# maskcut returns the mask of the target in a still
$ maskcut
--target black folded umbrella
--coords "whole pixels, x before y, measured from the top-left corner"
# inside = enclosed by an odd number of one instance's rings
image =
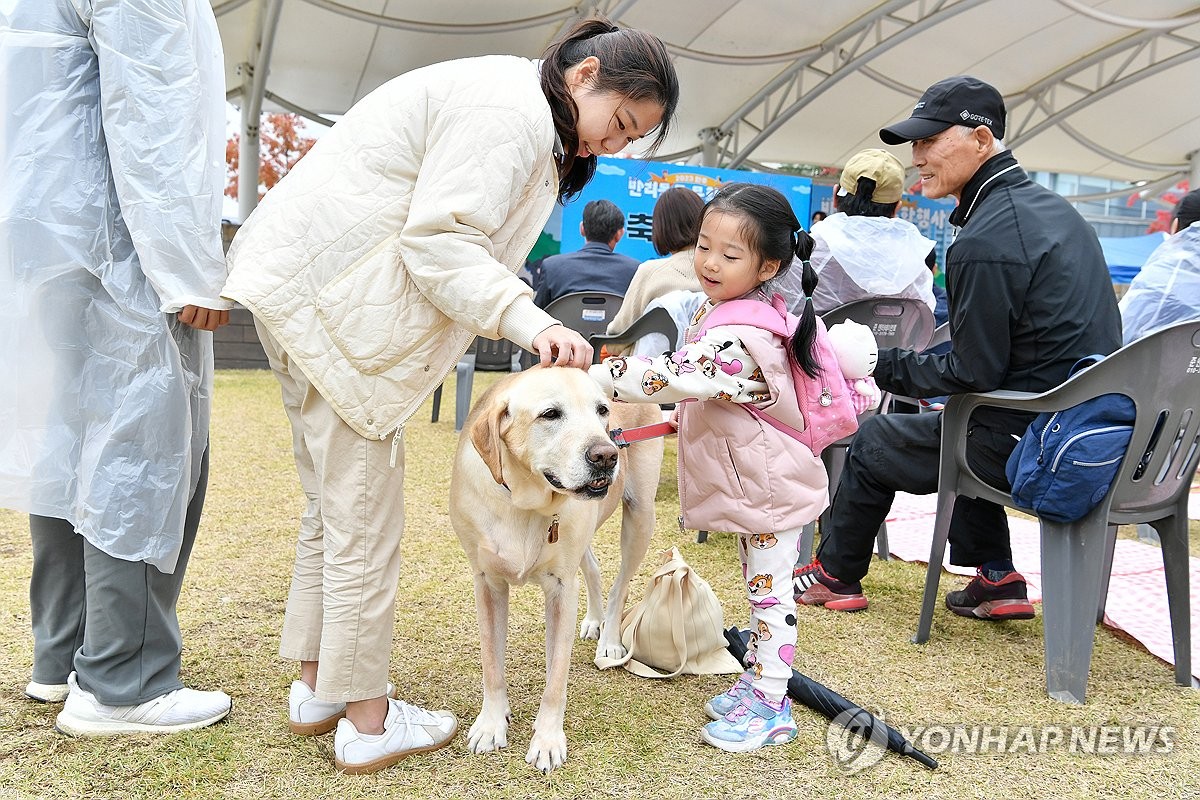
[[[878,742],[876,727],[886,731],[886,745],[888,749],[914,759],[931,770],[937,768],[939,762],[915,747],[896,730],[856,704],[818,682],[794,669],[787,686],[788,696],[834,721],[842,715],[842,721],[848,729],[860,735],[866,740]],[[744,663],[750,632],[731,627],[724,632],[727,643],[727,648],[739,663]]]

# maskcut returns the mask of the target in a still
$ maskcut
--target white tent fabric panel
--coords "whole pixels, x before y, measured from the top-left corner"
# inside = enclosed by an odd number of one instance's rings
[[[392,76],[437,60],[500,52],[536,57],[565,26],[595,8],[621,23],[654,31],[669,45],[680,75],[682,94],[676,127],[660,153],[701,158],[702,131],[719,129],[718,165],[793,162],[839,165],[863,146],[878,146],[877,129],[905,117],[924,87],[954,74],[973,74],[998,86],[1009,106],[1008,140],[1027,169],[1080,173],[1127,180],[1158,180],[1200,169],[1200,108],[1194,87],[1200,85],[1200,5],[1192,0],[692,0],[600,0],[570,6],[569,0],[282,0],[265,86],[267,109],[299,107],[313,114],[338,114]],[[224,42],[231,101],[243,103],[239,90],[252,84],[243,63],[254,63],[260,20],[272,0],[213,0]],[[906,147],[895,152],[907,162]]]

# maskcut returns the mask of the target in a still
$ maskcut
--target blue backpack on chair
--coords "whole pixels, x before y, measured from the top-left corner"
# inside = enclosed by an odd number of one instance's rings
[[[1041,413],[1034,419],[1010,456],[1006,468],[1014,502],[1021,507],[1035,511],[1039,517],[1061,523],[1073,522],[1085,516],[1103,500],[1117,474],[1131,438],[1135,412],[1134,402],[1123,394],[1109,393],[1061,411]],[[1070,371],[1071,375],[1101,360],[1104,356],[1090,356],[1076,363]]]

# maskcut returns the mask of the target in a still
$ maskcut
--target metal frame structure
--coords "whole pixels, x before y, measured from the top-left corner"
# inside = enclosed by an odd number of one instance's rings
[[[696,131],[699,145],[657,157],[663,160],[689,160],[712,166],[764,168],[750,157],[791,119],[850,76],[863,76],[884,87],[916,98],[922,88],[908,86],[872,68],[872,62],[902,44],[970,10],[999,0],[883,0],[810,47],[783,52],[747,55],[719,54],[685,45],[667,43],[677,63],[694,62],[730,66],[785,64],[779,71],[718,122]],[[1169,164],[1139,159],[1104,146],[1070,124],[1069,120],[1105,98],[1200,57],[1200,38],[1179,31],[1200,21],[1200,7],[1169,19],[1134,19],[1109,13],[1078,0],[1056,0],[1073,14],[1114,27],[1121,35],[1092,52],[1059,65],[1035,81],[1005,97],[1010,117],[1006,142],[1012,148],[1052,129],[1111,161],[1145,173],[1145,188],[1169,186],[1184,178],[1200,186],[1200,141],[1195,149]],[[218,18],[253,3],[253,22],[248,53],[227,54],[227,61],[235,60],[241,82],[227,94],[241,109],[239,212],[243,220],[257,204],[258,122],[264,101],[326,126],[333,121],[292,98],[282,97],[268,89],[270,68],[284,0],[212,0]],[[638,0],[591,0],[540,13],[489,22],[425,22],[367,11],[348,4],[351,0],[287,0],[290,8],[304,4],[370,25],[426,35],[483,36],[548,28],[554,32],[544,45],[580,18],[599,12],[618,22],[638,5]],[[804,152],[796,152],[795,161],[805,161]]]

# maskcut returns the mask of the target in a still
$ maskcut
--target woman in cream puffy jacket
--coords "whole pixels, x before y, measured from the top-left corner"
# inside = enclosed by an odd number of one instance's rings
[[[281,389],[292,428],[297,468],[307,498],[280,646],[281,657],[300,661],[300,679],[292,684],[288,711],[293,732],[307,736],[336,728],[334,748],[337,767],[354,773],[378,770],[412,753],[446,745],[458,726],[450,712],[430,712],[394,699],[387,681],[403,519],[403,427],[477,336],[508,339],[539,354],[543,363],[586,368],[592,355],[588,342],[534,306],[529,288],[515,275],[550,214],[553,203],[578,194],[594,172],[596,155],[614,153],[651,132],[662,141],[677,103],[678,85],[668,54],[657,37],[594,19],[581,22],[538,61],[493,55],[436,64],[395,78],[361,100],[266,197],[238,234],[229,253],[230,277],[222,294],[250,308]]]

